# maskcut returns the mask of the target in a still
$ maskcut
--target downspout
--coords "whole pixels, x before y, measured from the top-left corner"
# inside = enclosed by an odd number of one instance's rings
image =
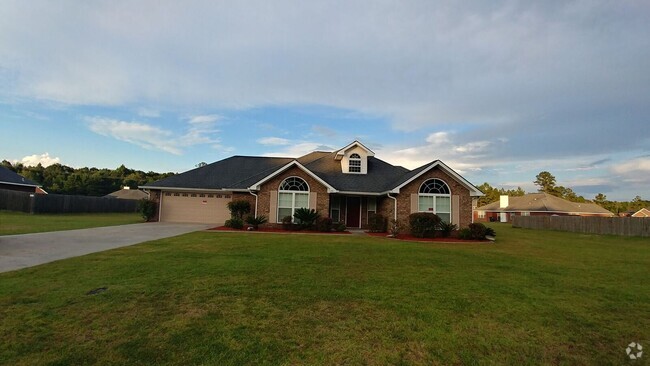
[[[254,217],[257,218],[258,204],[258,195],[254,193],[253,192],[253,191],[249,189],[249,193],[254,196],[255,196],[255,206]]]
[[[397,221],[397,201],[396,197],[391,196],[389,191],[387,194],[387,197],[393,199],[394,203],[394,220]]]

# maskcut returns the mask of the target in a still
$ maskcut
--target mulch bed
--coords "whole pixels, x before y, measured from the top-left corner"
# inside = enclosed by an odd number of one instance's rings
[[[455,243],[491,243],[491,240],[464,240],[457,238],[453,237],[449,237],[443,238],[444,237],[428,238],[421,238],[406,234],[400,234],[396,237],[387,237],[388,233],[376,233],[366,232],[369,236],[386,238],[390,239],[410,241],[425,242]]]
[[[286,230],[278,228],[260,228],[257,230],[247,230],[247,228],[241,229],[235,229],[224,226],[221,226],[213,228],[207,230],[219,231],[242,232],[255,232],[278,233],[294,233],[317,234],[352,234],[348,231],[338,232],[335,231],[331,232],[309,231],[307,230],[303,231],[291,230]]]

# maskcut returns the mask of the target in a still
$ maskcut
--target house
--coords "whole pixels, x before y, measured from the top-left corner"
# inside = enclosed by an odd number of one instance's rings
[[[103,197],[110,198],[115,198],[124,199],[137,200],[146,199],[150,196],[145,192],[138,189],[131,189],[127,185],[121,189],[117,191],[111,193]]]
[[[226,203],[235,200],[246,200],[250,202],[256,216],[264,215],[270,224],[281,223],[284,217],[293,215],[297,208],[316,209],[323,217],[329,217],[335,222],[343,222],[349,227],[362,228],[368,224],[369,214],[380,213],[386,218],[405,223],[412,212],[428,212],[436,214],[446,221],[465,227],[472,221],[472,201],[483,194],[477,188],[441,161],[435,160],[414,170],[392,165],[376,157],[374,152],[357,140],[339,150],[328,152],[316,151],[295,159],[291,158],[244,156],[235,156],[139,187],[150,192],[150,199],[158,203],[157,219],[161,221],[178,222],[197,222],[223,224],[230,216]]]
[[[535,216],[548,215],[561,216],[565,215],[580,216],[593,216],[612,217],[614,214],[596,204],[590,203],[576,203],[545,193],[533,193],[518,197],[501,196],[499,201],[475,208],[473,217],[476,222],[496,221],[505,222],[511,221],[513,216]]]
[[[646,208],[643,208],[631,215],[631,217],[642,218],[650,218],[650,210]]]
[[[4,167],[5,166],[0,166],[0,189],[12,190],[17,191],[33,193],[47,193],[41,189],[39,184],[29,179],[25,178],[9,169]]]

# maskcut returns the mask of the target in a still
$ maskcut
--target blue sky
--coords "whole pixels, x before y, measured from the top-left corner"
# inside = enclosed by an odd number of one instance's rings
[[[411,168],[439,158],[475,183],[535,190],[532,182],[539,171],[548,170],[563,184],[590,198],[600,191],[612,199],[650,198],[650,2],[552,1],[535,4],[523,1],[374,1],[308,2],[276,1],[206,2],[125,1],[89,2],[5,1],[0,16],[0,158],[32,164],[37,162],[115,168],[121,164],[143,170],[183,172],[203,161],[212,162],[235,154],[297,156],[316,149],[336,149],[358,138],[375,151],[379,158]]]

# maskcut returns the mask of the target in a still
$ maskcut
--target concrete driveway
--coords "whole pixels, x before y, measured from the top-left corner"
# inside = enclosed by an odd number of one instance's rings
[[[213,227],[215,225],[195,224],[151,223],[136,224],[63,231],[5,236],[0,236],[0,273],[33,266],[58,260],[121,247],[137,244],[142,242],[170,237]]]

